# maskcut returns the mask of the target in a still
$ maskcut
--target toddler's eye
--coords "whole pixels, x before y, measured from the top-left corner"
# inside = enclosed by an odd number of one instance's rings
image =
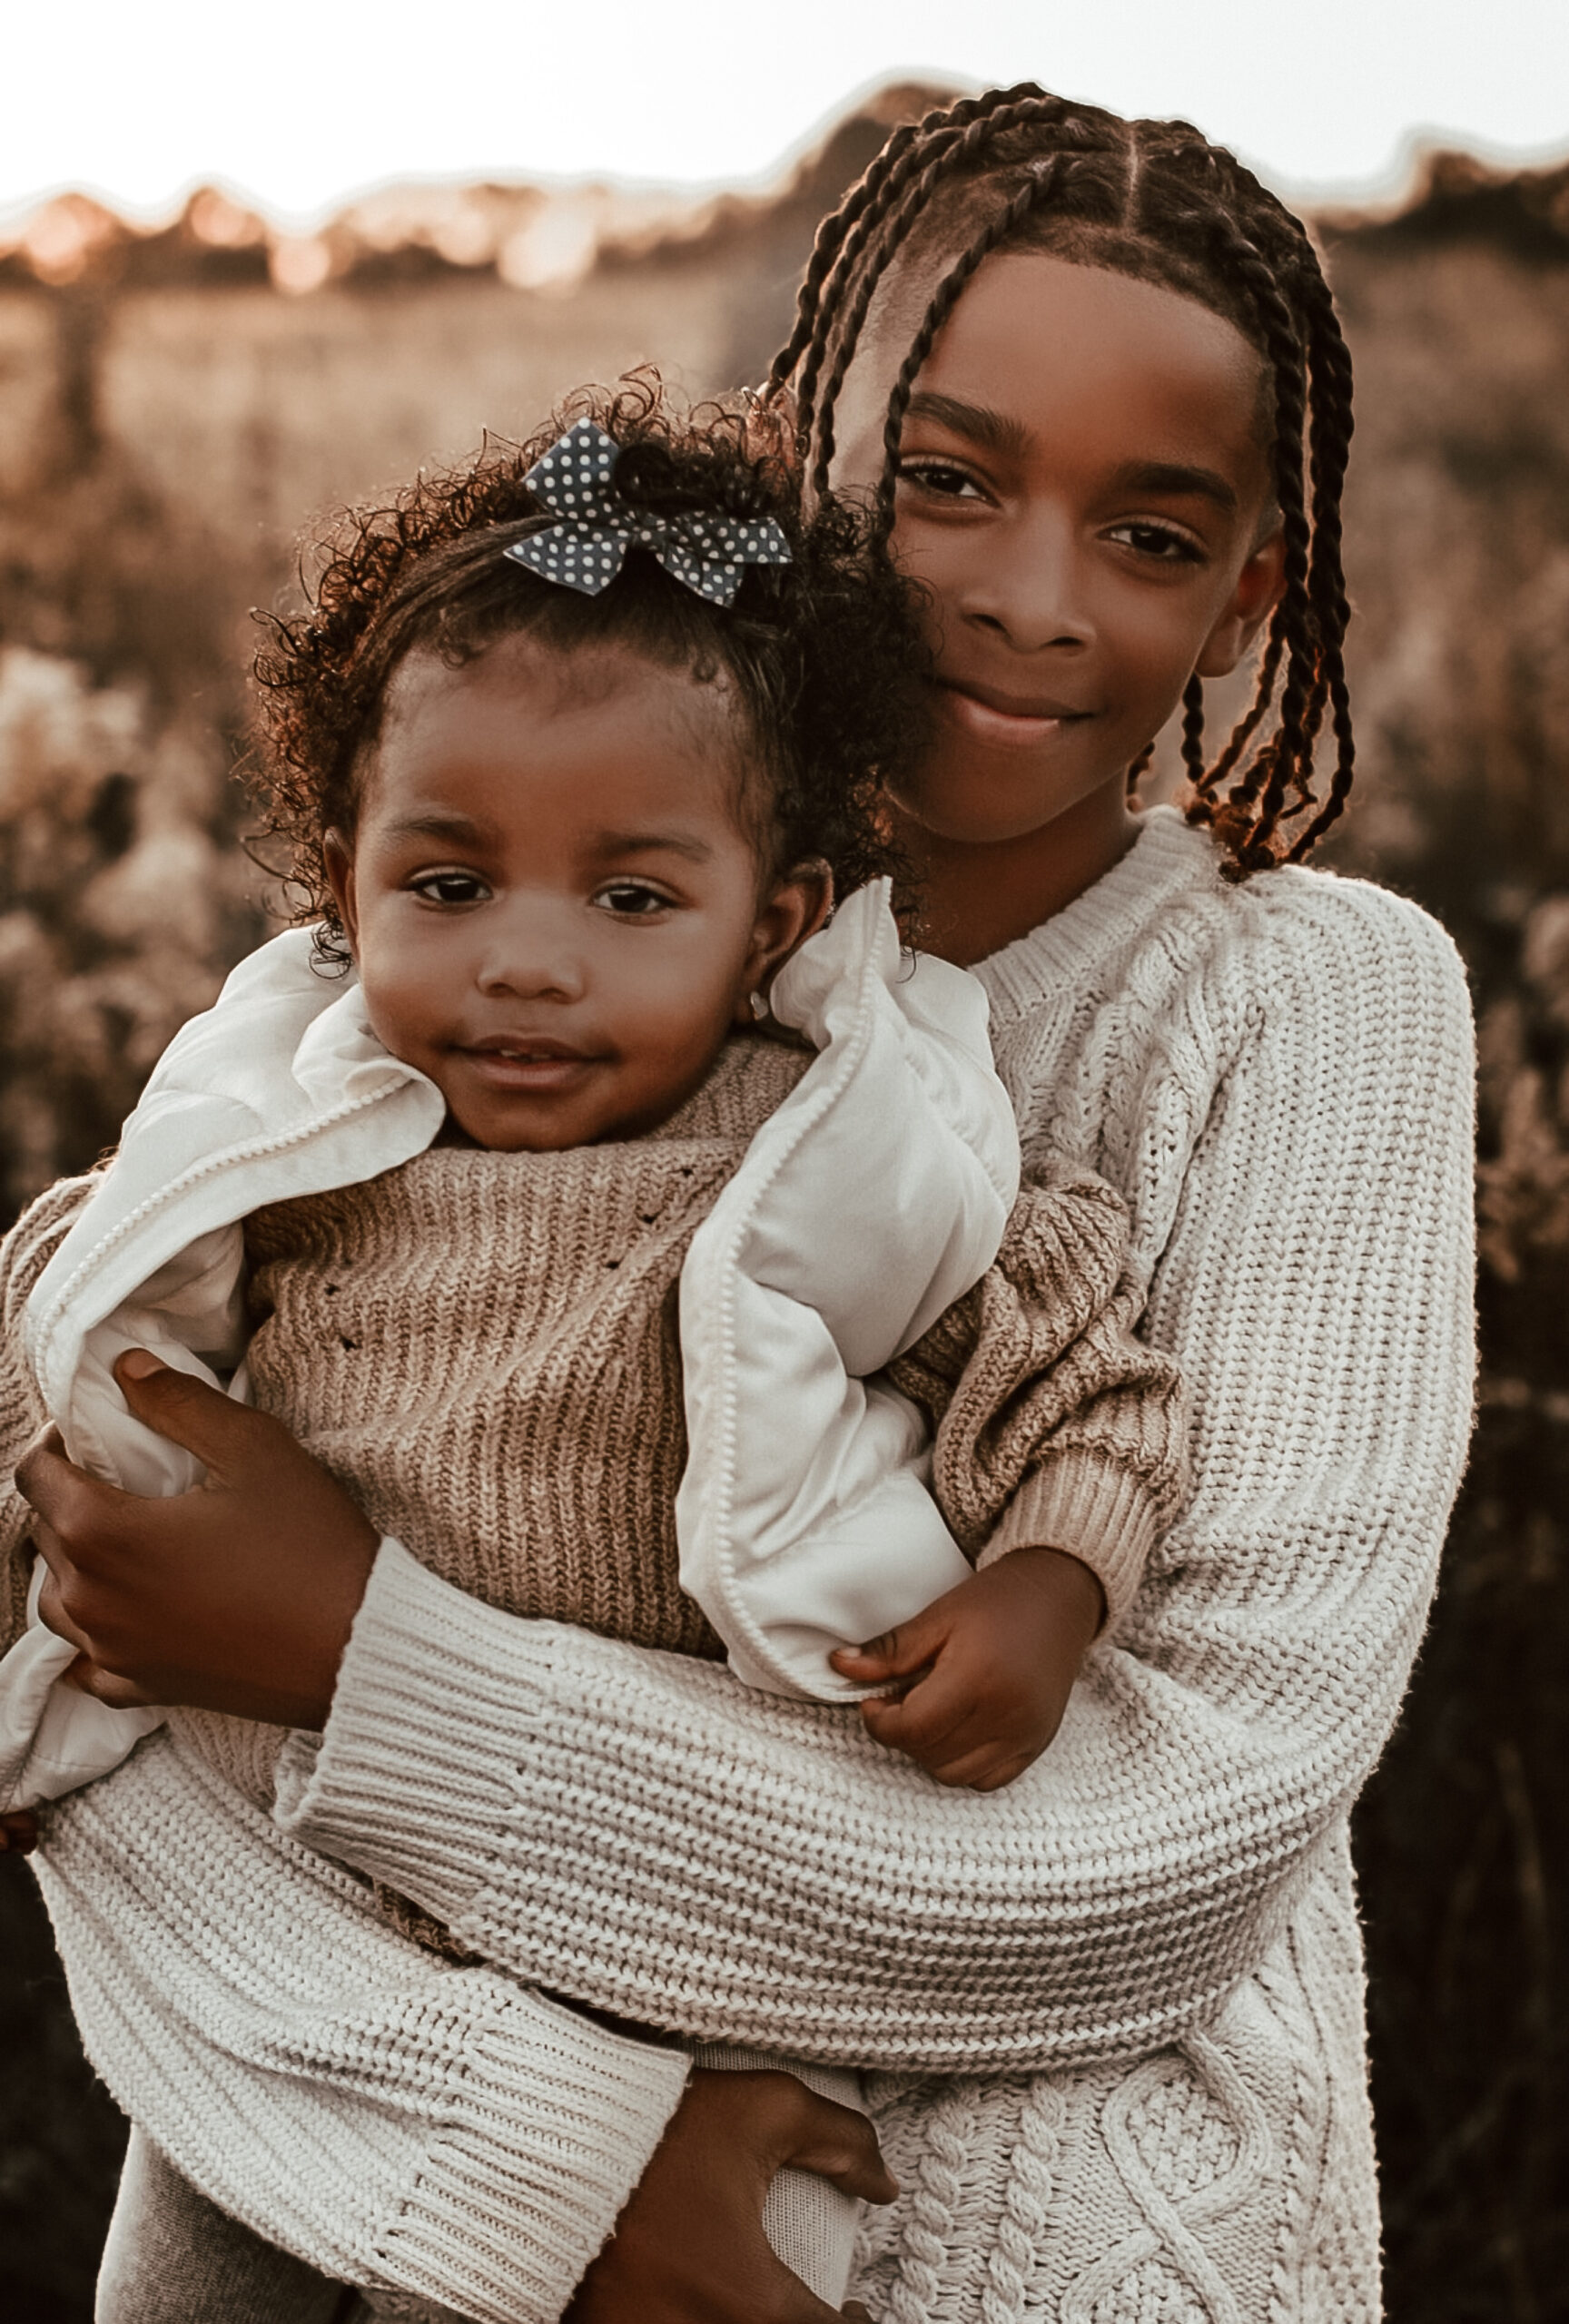
[[[649,917],[670,907],[672,900],[663,892],[640,881],[617,881],[600,890],[596,901],[614,916],[631,918]]]
[[[1111,528],[1107,537],[1132,547],[1140,555],[1162,563],[1203,562],[1203,551],[1186,535],[1160,524],[1130,522]]]
[[[410,891],[429,902],[442,906],[460,906],[488,900],[490,892],[486,884],[478,875],[467,871],[449,870],[422,875],[410,883]]]

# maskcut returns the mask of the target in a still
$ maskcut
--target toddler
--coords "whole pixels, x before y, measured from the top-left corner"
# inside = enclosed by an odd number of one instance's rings
[[[842,1700],[941,1779],[989,1789],[1027,1767],[1054,1732],[1069,1679],[1042,1616],[1038,1559],[1066,1549],[1097,1573],[1115,1620],[1180,1482],[1180,1403],[1171,1365],[1131,1339],[1120,1206],[1089,1178],[1020,1195],[1011,1111],[989,1067],[981,989],[959,970],[903,956],[888,901],[878,782],[915,744],[923,665],[900,583],[844,506],[800,517],[789,463],[741,416],[678,420],[647,383],[580,404],[575,425],[346,521],[305,618],[282,626],[262,664],[271,828],[287,840],[308,922],[248,960],[159,1066],[116,1157],[42,1277],[28,1308],[29,1356],[74,1457],[142,1492],[192,1483],[190,1458],[129,1419],[109,1367],[131,1345],[223,1378],[282,1419],[406,1550],[494,1605],[732,1664],[752,1684]],[[111,1712],[56,1683],[70,1649],[35,1628],[0,1668],[0,1807],[25,1808],[110,1767],[161,1714]],[[776,2246],[826,2299],[844,2297],[849,2205],[822,2182],[785,2172],[770,2201]],[[176,1715],[222,1773],[265,1807],[282,1733],[189,1710]],[[411,1935],[462,1954],[411,1905],[386,1898]],[[854,2103],[852,2078],[796,2069]]]

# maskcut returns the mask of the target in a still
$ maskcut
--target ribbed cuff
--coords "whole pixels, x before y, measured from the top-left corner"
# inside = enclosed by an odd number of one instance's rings
[[[1159,1504],[1144,1482],[1124,1465],[1088,1448],[1070,1448],[1024,1477],[976,1561],[979,1569],[1021,1547],[1052,1547],[1079,1558],[1100,1580],[1108,1603],[1102,1636],[1112,1632],[1135,1597],[1159,1528]]]
[[[514,1773],[549,1706],[553,1625],[505,1619],[420,1566],[395,1539],[381,1542],[340,1668],[331,1713],[321,1737],[296,1732],[283,1748],[277,1772],[274,1819],[293,1839],[386,1881],[462,1935],[463,1915],[489,1880],[503,1832],[515,1813]]]
[[[685,2052],[632,2040],[521,1991],[515,2008],[502,2011],[468,2047],[463,2075],[449,2102],[450,2121],[438,2135],[379,2258],[391,2282],[488,2324],[555,2324],[645,2171],[684,2090],[690,2065]]]

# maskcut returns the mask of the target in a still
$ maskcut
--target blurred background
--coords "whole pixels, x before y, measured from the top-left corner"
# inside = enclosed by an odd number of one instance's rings
[[[283,603],[311,513],[536,421],[562,389],[654,357],[695,393],[756,379],[783,334],[815,225],[898,120],[957,90],[1027,75],[1128,111],[1190,114],[1316,215],[1357,365],[1358,425],[1347,515],[1360,770],[1353,812],[1330,860],[1411,893],[1447,922],[1470,962],[1483,1038],[1481,1426],[1434,1623],[1404,1724],[1358,1815],[1392,2319],[1398,2324],[1549,2324],[1569,2313],[1563,1932],[1569,1478],[1569,10],[1500,0],[1485,13],[1433,6],[1103,5],[1093,25],[1053,6],[799,5],[766,26],[700,0],[675,17],[612,5],[565,21],[524,1],[450,0],[436,39],[428,15],[290,1],[225,24],[177,0],[28,13],[6,0],[0,33],[8,121],[0,166],[0,1219],[110,1142],[161,1046],[268,926],[240,836],[250,608]],[[124,2129],[80,2056],[31,1874],[0,1858],[0,2309],[12,2324],[83,2324]]]

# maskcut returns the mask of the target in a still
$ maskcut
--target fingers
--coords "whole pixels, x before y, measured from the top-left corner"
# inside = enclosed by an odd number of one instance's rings
[[[931,1765],[928,1770],[935,1782],[951,1788],[966,1788],[980,1794],[993,1792],[1011,1783],[1031,1765],[1038,1753],[1018,1754],[992,1743]]]
[[[606,2246],[587,2270],[563,2324],[834,2324],[838,2314],[783,2265],[765,2237],[760,2218],[768,2184],[784,2163],[808,2168],[874,2201],[893,2193],[870,2124],[857,2113],[815,2095],[795,2076],[780,2068],[726,2071],[698,2067]]]
[[[61,1560],[68,1575],[72,1570],[64,1560],[57,1542],[53,1543],[54,1557],[50,1556],[50,1546],[40,1541],[40,1551],[50,1563],[50,1570],[41,1587],[38,1603],[38,1616],[44,1628],[78,1649],[79,1652],[91,1653],[90,1637],[70,1607],[54,1560]]]
[[[62,1676],[61,1682],[113,1709],[145,1709],[152,1706],[154,1699],[133,1681],[117,1676],[99,1665],[84,1653]]]
[[[942,1659],[900,1698],[870,1698],[860,1706],[865,1724],[877,1741],[923,1758],[956,1738],[974,1710],[974,1693],[958,1672]]]
[[[69,1611],[62,1586],[52,1571],[39,1593],[38,1614],[43,1626],[78,1649],[77,1659],[60,1674],[59,1682],[113,1709],[145,1708],[155,1699],[128,1679],[116,1676],[94,1660],[94,1637]]]
[[[872,1698],[860,1704],[863,1723],[876,1742],[910,1757],[942,1786],[991,1792],[1015,1779],[1040,1755],[1040,1739],[1021,1738],[1011,1720],[1001,1718],[971,1677],[958,1670],[956,1658],[945,1658],[899,1699]]]
[[[890,2202],[897,2197],[899,2185],[886,2168],[872,2122],[859,2112],[811,2091],[803,2083],[800,2121],[783,2160],[797,2168],[824,2178],[846,2194],[877,2205]]]
[[[271,1452],[277,1423],[232,1399],[214,1385],[165,1364],[149,1351],[136,1348],[121,1356],[113,1366],[114,1376],[133,1414],[154,1431],[190,1451],[217,1477],[228,1479],[242,1472],[261,1446]]]
[[[18,1491],[43,1521],[35,1535],[41,1551],[54,1566],[62,1544],[85,1533],[102,1534],[133,1503],[132,1497],[92,1476],[67,1459],[58,1430],[51,1426],[31,1443],[15,1468],[15,1480]],[[47,1536],[56,1535],[53,1557]]]
[[[947,1624],[936,1617],[936,1608],[929,1610],[868,1642],[834,1650],[829,1659],[833,1668],[859,1683],[876,1683],[883,1679],[911,1676],[931,1663],[947,1637]]]

